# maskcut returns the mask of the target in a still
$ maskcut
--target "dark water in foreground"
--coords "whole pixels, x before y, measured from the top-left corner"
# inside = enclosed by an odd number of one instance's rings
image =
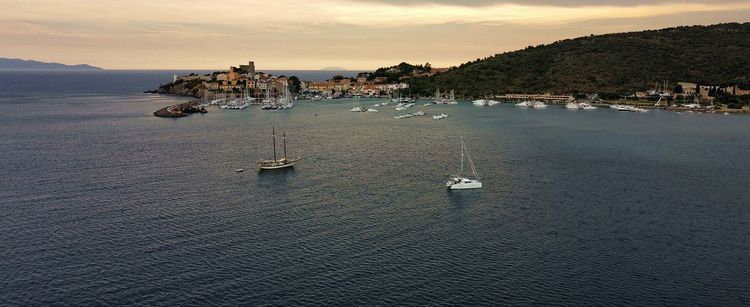
[[[219,111],[177,120],[154,118],[150,113],[181,98],[138,94],[144,77],[122,76],[121,87],[89,87],[73,92],[32,92],[0,96],[0,175],[0,305],[103,304],[191,305],[208,304],[423,304],[502,305],[510,304],[581,305],[750,305],[750,214],[749,117],[667,113],[625,114],[612,111],[520,110],[506,104],[489,109],[468,105],[426,107],[451,116],[439,122],[428,117],[394,120],[392,106],[377,114],[348,112],[351,102],[298,103],[292,111]],[[253,161],[270,156],[269,132],[272,125],[288,133],[291,153],[305,158],[294,170],[258,174]],[[447,192],[443,185],[446,176],[458,170],[459,136],[464,136],[486,188],[477,191]],[[232,171],[240,166],[249,169],[242,174]]]

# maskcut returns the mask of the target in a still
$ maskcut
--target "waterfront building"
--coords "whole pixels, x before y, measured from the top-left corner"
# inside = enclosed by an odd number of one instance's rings
[[[253,89],[257,88],[256,87],[256,81],[253,79],[246,79],[246,88]]]
[[[238,68],[234,67],[230,67],[230,68],[227,74],[227,80],[232,81],[236,81],[240,79],[241,77],[241,75]]]
[[[739,96],[750,95],[750,89],[741,89],[739,86],[735,85],[733,86],[729,86],[722,89],[724,92],[730,94],[734,96]]]
[[[255,85],[257,89],[263,92],[267,91],[269,87],[268,82],[265,80],[259,80],[257,81],[256,81]]]
[[[220,84],[216,82],[208,82],[204,81],[203,83],[203,87],[209,90],[214,90],[214,91],[219,89],[220,88]]]

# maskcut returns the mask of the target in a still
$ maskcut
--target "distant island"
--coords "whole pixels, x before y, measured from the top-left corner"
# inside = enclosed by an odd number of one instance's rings
[[[341,67],[327,67],[320,70],[327,71],[346,71],[346,69]]]
[[[31,60],[4,58],[0,58],[0,70],[102,70],[102,68],[97,67],[85,64],[69,65],[58,63],[50,63]]]

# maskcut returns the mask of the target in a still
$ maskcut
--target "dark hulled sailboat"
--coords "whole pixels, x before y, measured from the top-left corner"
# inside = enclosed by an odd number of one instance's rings
[[[283,158],[278,159],[276,153],[276,143],[275,128],[274,126],[272,131],[273,147],[273,160],[265,160],[261,159],[258,164],[260,170],[268,170],[281,169],[286,168],[293,167],[295,163],[302,159],[300,157],[289,159],[287,157],[286,144],[285,131],[282,135],[283,141]]]

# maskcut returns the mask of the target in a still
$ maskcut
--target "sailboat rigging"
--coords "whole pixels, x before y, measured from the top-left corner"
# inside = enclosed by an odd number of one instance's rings
[[[274,126],[272,132],[273,156],[273,160],[265,160],[261,159],[258,164],[259,168],[262,170],[269,170],[286,168],[293,167],[295,163],[302,159],[300,157],[291,159],[287,159],[286,141],[285,132],[282,133],[283,145],[283,158],[279,159],[277,158],[276,147],[276,141],[275,128]]]
[[[461,141],[461,171],[459,175],[451,176],[446,184],[446,187],[452,190],[473,189],[477,189],[482,188],[482,184],[476,170],[476,168],[469,154],[466,150],[464,141],[462,136]],[[473,175],[475,179],[470,179],[465,177],[464,172],[464,156],[468,162]]]

